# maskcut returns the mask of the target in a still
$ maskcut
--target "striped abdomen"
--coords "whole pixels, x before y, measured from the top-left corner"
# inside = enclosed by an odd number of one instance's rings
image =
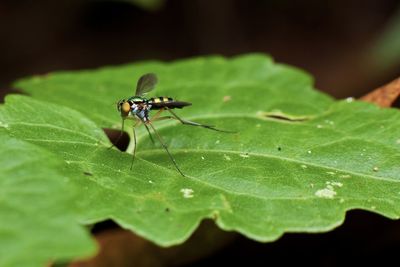
[[[166,107],[171,109],[178,108],[183,108],[183,107],[191,105],[192,104],[188,102],[176,101],[172,99],[174,98],[166,97],[156,97],[154,98],[150,98],[147,103],[151,105],[151,109],[160,109]]]

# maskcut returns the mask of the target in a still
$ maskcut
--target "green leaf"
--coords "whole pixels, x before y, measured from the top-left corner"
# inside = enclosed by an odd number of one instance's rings
[[[28,143],[8,137],[0,132],[0,217],[0,266],[43,266],[53,261],[88,256],[94,252],[94,246],[83,229],[77,225],[72,192],[68,179],[55,170],[61,165],[54,155],[43,149]],[[8,126],[2,123],[3,127]]]
[[[120,120],[116,111],[116,102],[120,99],[131,96],[135,91],[136,82],[141,75],[148,72],[155,72],[159,78],[159,83],[152,96],[170,96],[176,99],[192,102],[193,106],[179,113],[192,118],[210,116],[246,116],[253,115],[257,112],[267,111],[294,117],[307,117],[325,110],[332,102],[331,98],[313,90],[311,77],[305,73],[294,68],[278,64],[274,64],[270,58],[263,55],[251,55],[238,57],[230,60],[220,57],[199,58],[177,61],[172,64],[153,61],[95,70],[53,73],[43,76],[38,76],[17,82],[15,86],[39,99],[67,106],[81,112],[103,127],[114,127],[119,128]]]
[[[94,223],[108,218],[152,241],[165,246],[184,242],[204,218],[213,218],[222,229],[237,231],[256,240],[265,241],[275,240],[285,232],[317,232],[326,231],[342,223],[346,210],[360,208],[376,212],[391,218],[399,218],[400,140],[400,114],[395,110],[382,110],[370,104],[346,101],[335,102],[325,95],[313,90],[312,79],[306,74],[291,67],[273,63],[271,59],[262,55],[248,55],[227,60],[220,57],[199,58],[168,63],[148,62],[89,71],[53,73],[46,76],[22,80],[16,84],[39,101],[23,96],[9,96],[0,112],[0,122],[6,125],[10,135],[40,145],[63,159],[75,189],[81,197],[79,201],[80,221]],[[143,129],[139,130],[137,157],[130,171],[132,155],[112,149],[100,127],[120,127],[120,118],[113,103],[132,94],[138,77],[147,72],[156,72],[160,81],[153,96],[165,95],[184,101],[193,102],[192,106],[176,112],[184,118],[239,132],[230,134],[182,125],[173,121],[163,121],[155,125],[168,144],[172,154],[187,177],[179,176],[162,147],[153,145]]]

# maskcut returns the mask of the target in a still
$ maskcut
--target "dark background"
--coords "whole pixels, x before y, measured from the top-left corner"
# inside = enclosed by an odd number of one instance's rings
[[[400,75],[400,64],[380,64],[374,49],[392,18],[399,13],[400,1],[389,0],[337,1],[241,0],[168,0],[160,5],[144,8],[127,1],[27,0],[15,1],[0,1],[0,87],[2,96],[11,90],[11,81],[28,75],[41,74],[57,70],[90,68],[150,59],[169,60],[202,55],[217,54],[228,56],[251,52],[262,52],[270,54],[279,62],[290,64],[307,70],[314,76],[318,88],[336,97],[360,96]],[[394,259],[400,247],[400,232],[399,223],[367,212],[356,211],[350,213],[344,225],[336,230],[325,234],[288,234],[278,241],[270,244],[260,244],[241,237],[211,257],[195,262],[192,266],[217,265],[241,265],[258,266],[292,264],[301,264],[325,266],[371,264]],[[115,225],[104,223],[98,231],[103,231]]]
[[[228,56],[251,52],[263,52],[271,54],[277,61],[300,67],[308,71],[315,77],[318,88],[336,97],[359,96],[388,81],[400,74],[400,65],[382,68],[377,68],[372,49],[386,28],[388,23],[400,8],[400,1],[388,0],[343,1],[331,0],[322,1],[316,0],[303,1],[283,0],[169,0],[157,7],[144,9],[128,1],[38,0],[34,1],[24,0],[16,1],[0,1],[0,88],[7,88],[12,81],[20,77],[63,69],[78,69],[150,59],[170,60],[201,55],[220,54]]]

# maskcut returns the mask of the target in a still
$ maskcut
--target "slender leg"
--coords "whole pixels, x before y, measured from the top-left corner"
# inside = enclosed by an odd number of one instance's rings
[[[144,125],[152,142],[154,145],[155,143],[155,142],[151,134],[150,130],[145,122]]]
[[[113,143],[108,149],[110,149],[116,146],[114,145],[117,144],[118,144],[118,141],[119,143],[121,137],[122,137],[124,130],[124,123],[125,119],[123,118],[122,118],[122,124],[121,128],[120,133],[116,141],[115,140],[115,144]]]
[[[156,135],[164,149],[165,149],[170,158],[178,172],[184,177],[186,177],[179,168],[175,160],[169,151],[166,144],[164,142],[162,138],[156,130],[155,128],[150,121],[147,121],[147,122],[150,126]]]
[[[173,116],[174,118],[178,120],[183,124],[187,125],[198,126],[209,129],[221,132],[231,133],[235,133],[237,132],[231,131],[223,130],[215,128],[215,127],[210,125],[206,125],[190,121],[184,120],[177,116],[175,112],[168,108],[165,109],[170,112]]]
[[[133,165],[135,157],[136,151],[137,142],[136,137],[136,132],[135,127],[141,123],[139,120],[133,127],[133,132],[134,148],[132,158],[130,169],[131,171],[133,166]]]

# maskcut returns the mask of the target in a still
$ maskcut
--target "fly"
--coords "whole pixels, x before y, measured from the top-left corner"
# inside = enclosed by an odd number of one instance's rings
[[[185,176],[178,166],[175,160],[161,136],[155,128],[152,122],[161,120],[170,119],[178,120],[181,123],[186,125],[197,126],[221,132],[231,132],[218,129],[213,126],[198,123],[182,119],[172,110],[177,108],[181,109],[192,104],[188,102],[177,101],[170,97],[163,97],[145,98],[144,95],[149,92],[152,91],[157,83],[157,76],[151,72],[140,77],[137,83],[135,95],[126,99],[119,100],[117,104],[117,108],[121,115],[122,121],[121,131],[116,143],[117,144],[123,133],[125,119],[132,117],[136,120],[136,122],[133,127],[133,135],[134,147],[132,160],[130,169],[132,170],[133,163],[135,158],[136,150],[136,134],[135,127],[143,124],[147,131],[152,142],[155,143],[151,133],[151,129],[167,153],[170,159],[179,173],[183,176]],[[150,120],[149,112],[152,110],[158,110]],[[169,116],[160,116],[163,111],[169,112]]]

